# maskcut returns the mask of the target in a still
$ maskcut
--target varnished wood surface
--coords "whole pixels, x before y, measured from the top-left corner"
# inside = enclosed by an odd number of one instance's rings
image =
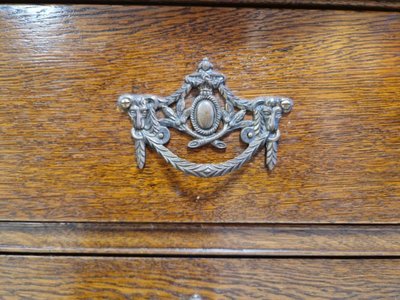
[[[85,223],[81,224],[73,223],[0,223],[0,253],[38,253],[47,254],[66,253],[78,255],[83,254],[94,254],[164,255],[219,256],[332,256],[400,256],[400,226],[343,226],[300,226],[224,225],[202,224],[107,224]]]
[[[400,13],[378,12],[190,7],[124,6],[6,6],[0,8],[0,220],[183,222],[339,223],[398,223],[400,218],[400,104]],[[228,85],[242,97],[279,94],[294,97],[295,104],[293,112],[281,120],[282,137],[277,168],[269,174],[264,167],[264,153],[259,153],[253,161],[234,174],[222,178],[200,179],[186,176],[170,167],[152,151],[148,151],[147,166],[143,171],[136,170],[128,118],[116,111],[115,102],[118,95],[124,92],[151,93],[167,96],[180,86],[184,76],[193,71],[198,61],[207,55],[228,78]],[[208,148],[192,151],[185,148],[189,139],[173,131],[170,150],[197,162],[217,162],[231,158],[245,149],[235,133],[226,139],[229,148],[224,153]]]
[[[388,9],[400,9],[400,2],[396,0],[148,0],[145,2],[164,3],[173,3],[197,4],[222,5],[220,4],[231,5],[283,5],[286,7],[294,6],[292,7],[316,7],[333,8],[337,7],[358,8],[381,9],[387,8]],[[125,0],[126,2],[131,3],[140,2],[140,0]],[[118,0],[110,0],[117,2]]]
[[[196,293],[204,299],[396,299],[400,293],[400,260],[379,259],[347,260],[335,259],[331,260],[317,259],[255,259],[137,258],[71,257],[33,257],[1,256],[0,261],[0,297],[5,300],[14,299],[188,299]]]
[[[338,7],[342,8],[373,9],[400,9],[400,2],[396,0],[324,0],[147,0],[146,3],[168,4],[166,3],[193,5],[199,4],[204,5],[251,5],[266,6],[270,5],[275,6],[283,6],[287,8],[293,7],[296,8],[306,7],[308,8],[312,7],[321,8],[334,8]],[[137,0],[122,0],[126,3],[143,3],[143,1]],[[121,2],[118,0],[114,0],[108,1],[108,0],[103,3]]]
[[[400,1],[396,0],[41,0],[40,3],[57,4],[136,4],[177,5],[184,5],[191,6],[196,5],[219,6],[261,7],[272,7],[295,8],[309,8],[332,9],[350,9],[387,10],[396,10],[400,9]],[[17,0],[9,1],[1,1],[4,3],[37,3],[36,1],[28,0]]]

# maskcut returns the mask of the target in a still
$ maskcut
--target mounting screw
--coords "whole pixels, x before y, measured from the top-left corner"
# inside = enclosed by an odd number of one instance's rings
[[[129,108],[129,107],[131,103],[130,99],[126,98],[124,98],[120,100],[120,106],[125,109]]]

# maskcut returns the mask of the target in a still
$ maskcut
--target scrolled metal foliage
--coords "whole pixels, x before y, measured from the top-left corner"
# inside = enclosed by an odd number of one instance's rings
[[[150,146],[170,164],[175,168],[188,174],[200,177],[210,177],[221,176],[238,169],[252,158],[262,146],[266,148],[266,166],[270,171],[275,167],[277,160],[278,141],[280,137],[279,124],[282,114],[290,112],[293,106],[293,102],[290,98],[278,96],[259,97],[252,101],[247,100],[236,97],[225,84],[225,76],[215,71],[209,60],[205,58],[200,63],[196,72],[186,77],[184,83],[180,89],[170,96],[165,98],[152,95],[124,94],[119,97],[117,104],[119,108],[130,116],[133,126],[131,132],[135,142],[137,164],[140,169],[144,168],[146,155],[145,145]],[[221,150],[227,147],[221,139],[234,130],[241,130],[241,140],[249,145],[241,154],[234,158],[225,162],[217,164],[199,164],[188,161],[179,157],[164,146],[170,140],[170,133],[168,128],[174,128],[191,136],[193,140],[188,143],[188,148],[198,148],[208,144]],[[187,107],[187,96],[194,90],[198,92],[191,105]],[[221,106],[216,94],[219,94],[225,105]],[[161,111],[164,116],[160,120],[157,116],[157,111]],[[245,119],[245,115],[251,115],[251,119]]]

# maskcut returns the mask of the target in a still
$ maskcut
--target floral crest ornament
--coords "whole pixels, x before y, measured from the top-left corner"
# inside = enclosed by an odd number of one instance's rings
[[[290,112],[293,106],[293,102],[290,98],[278,96],[271,96],[259,97],[251,101],[236,97],[225,84],[225,76],[215,71],[209,60],[205,57],[200,63],[196,72],[186,77],[182,87],[173,94],[165,98],[153,95],[141,94],[124,94],[119,97],[117,104],[120,109],[128,114],[132,121],[133,126],[131,133],[135,143],[137,165],[140,169],[144,168],[146,157],[146,144],[152,148],[175,168],[188,174],[200,177],[212,177],[221,176],[238,169],[252,158],[262,146],[266,148],[266,166],[270,171],[275,167],[277,160],[278,141],[280,137],[279,124],[282,114]],[[179,157],[164,146],[170,140],[170,133],[169,128],[174,128],[191,136],[193,140],[188,143],[188,148],[197,148],[208,145],[221,149],[226,148],[226,144],[221,139],[234,130],[241,130],[240,139],[249,146],[244,151],[233,159],[218,164],[200,164],[191,162]],[[189,93],[196,95],[191,105],[187,105]],[[162,112],[162,119],[157,116],[158,110]],[[224,101],[224,106],[220,105],[221,100]],[[245,119],[246,114],[252,117]]]

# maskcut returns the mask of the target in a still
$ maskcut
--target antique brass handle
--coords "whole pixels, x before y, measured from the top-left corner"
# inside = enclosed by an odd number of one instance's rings
[[[146,152],[145,148],[146,144],[152,148],[174,167],[188,174],[200,177],[210,177],[221,176],[238,169],[252,158],[262,146],[266,146],[266,167],[271,171],[276,164],[278,144],[280,133],[278,126],[282,114],[290,112],[293,106],[293,102],[290,98],[277,96],[260,97],[250,101],[238,98],[231,92],[225,84],[225,76],[213,70],[213,65],[205,57],[200,63],[196,72],[186,77],[183,86],[172,95],[164,98],[152,95],[124,94],[120,96],[117,102],[118,107],[129,115],[133,124],[131,132],[135,142],[137,164],[140,169],[144,168]],[[173,127],[195,138],[188,144],[188,148],[197,148],[209,144],[217,148],[223,149],[227,145],[220,139],[235,130],[241,129],[241,140],[249,145],[239,156],[225,162],[217,164],[199,164],[188,161],[177,156],[164,146],[170,139],[169,128]],[[194,89],[198,93],[188,108],[186,105],[187,97]],[[218,92],[225,103],[225,107],[221,107],[216,96]],[[157,111],[162,111],[164,118],[159,119],[156,114]],[[251,120],[244,119],[246,114],[251,114]],[[176,109],[171,108],[174,104]]]

